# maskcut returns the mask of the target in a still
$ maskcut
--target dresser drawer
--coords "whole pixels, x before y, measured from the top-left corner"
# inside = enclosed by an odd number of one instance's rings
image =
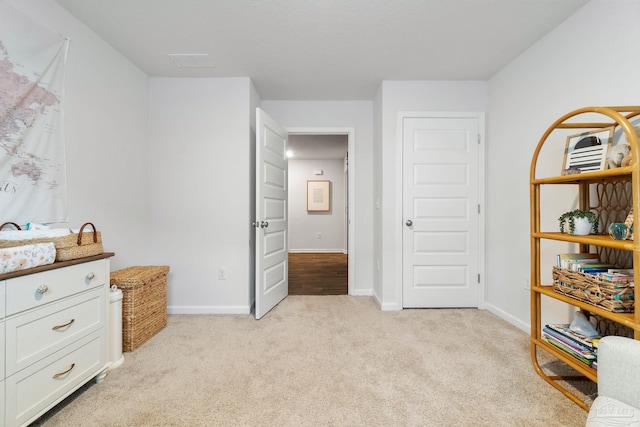
[[[88,334],[106,328],[106,297],[103,286],[90,291],[82,293],[58,302],[47,305],[37,310],[29,311],[23,314],[9,318],[6,322],[6,372],[10,375],[26,367]]]
[[[6,379],[6,401],[5,416],[6,426],[22,425],[33,421],[41,414],[52,407],[100,372],[106,367],[106,358],[100,357],[106,352],[102,352],[103,340],[98,333],[85,337],[51,356],[11,376]]]
[[[107,273],[105,266],[105,262],[101,260],[71,266],[18,277],[6,280],[6,299],[7,307],[6,312],[7,316],[32,308],[40,306],[97,286],[105,285]]]

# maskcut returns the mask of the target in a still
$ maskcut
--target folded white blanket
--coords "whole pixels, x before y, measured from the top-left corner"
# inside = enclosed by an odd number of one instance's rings
[[[65,236],[71,234],[71,231],[69,229],[61,228],[56,229],[40,230],[0,230],[0,240],[27,240],[41,238],[51,238]]]
[[[55,261],[56,251],[54,244],[50,243],[42,243],[30,245],[25,245],[8,248],[0,249],[0,274],[31,268],[43,265],[51,264]]]

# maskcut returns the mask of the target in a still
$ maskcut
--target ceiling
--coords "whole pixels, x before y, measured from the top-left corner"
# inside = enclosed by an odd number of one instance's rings
[[[250,77],[263,100],[372,100],[382,80],[486,80],[585,4],[588,0],[254,0],[56,0],[65,8],[150,76],[179,77]],[[168,54],[188,54],[209,55],[184,58],[200,68],[178,68]]]
[[[318,135],[296,134],[290,134],[288,138],[288,149],[291,153],[290,159],[302,160],[309,159],[317,160],[320,159],[344,159],[347,153],[348,147],[348,135]]]

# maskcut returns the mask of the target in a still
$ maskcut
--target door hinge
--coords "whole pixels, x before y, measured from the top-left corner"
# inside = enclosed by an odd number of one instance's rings
[[[481,283],[480,273],[479,275],[478,273],[477,278],[477,282],[480,283]]]
[[[481,135],[479,134],[477,134],[477,140],[478,144],[481,144]]]
[[[479,215],[481,212],[481,207],[479,203],[477,207],[478,213]]]

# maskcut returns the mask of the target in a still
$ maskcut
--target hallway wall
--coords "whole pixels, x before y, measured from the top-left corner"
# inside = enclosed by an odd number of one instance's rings
[[[337,159],[302,160],[289,159],[289,252],[346,252],[345,224],[346,218],[345,210],[344,171],[344,161]],[[306,204],[307,198],[307,180],[330,180],[330,212],[308,212]],[[324,175],[314,175],[314,170],[322,170]]]

